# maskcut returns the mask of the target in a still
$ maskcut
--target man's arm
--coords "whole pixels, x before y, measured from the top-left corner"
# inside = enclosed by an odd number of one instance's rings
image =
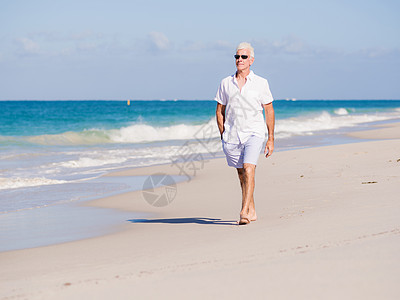
[[[271,103],[263,105],[265,113],[266,123],[268,131],[268,138],[265,149],[264,154],[268,157],[273,154],[274,148],[274,135],[275,119],[275,115],[272,102]]]
[[[226,105],[223,105],[219,103],[217,105],[216,112],[216,116],[218,128],[220,132],[221,138],[222,140],[222,135],[224,131],[225,113],[225,111]]]

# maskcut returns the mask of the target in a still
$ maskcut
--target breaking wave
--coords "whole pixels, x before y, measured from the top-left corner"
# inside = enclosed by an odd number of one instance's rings
[[[119,143],[127,144],[148,143],[162,141],[185,140],[192,140],[202,138],[217,138],[219,135],[215,117],[207,122],[199,125],[181,124],[169,126],[154,126],[147,124],[135,124],[117,129],[90,129],[79,132],[66,132],[59,134],[50,134],[34,136],[20,137],[0,136],[0,143],[30,143],[44,145],[95,145]],[[355,126],[362,123],[387,120],[396,118],[400,118],[400,110],[396,110],[389,113],[353,114],[351,109],[339,108],[332,113],[325,111],[317,115],[300,116],[286,119],[278,119],[276,123],[276,130],[277,138],[287,138],[296,135],[309,135],[321,131]]]

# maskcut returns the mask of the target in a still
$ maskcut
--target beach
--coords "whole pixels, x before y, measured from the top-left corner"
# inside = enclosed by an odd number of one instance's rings
[[[143,191],[132,191],[81,203],[82,206],[122,211],[124,215],[112,233],[96,237],[41,247],[0,252],[0,299],[102,299],[119,298],[236,299],[251,298],[260,299],[398,299],[400,295],[398,280],[400,276],[400,201],[400,123],[392,123],[367,131],[347,133],[358,142],[277,152],[267,159],[261,157],[257,166],[255,198],[258,220],[246,226],[236,226],[240,209],[240,189],[236,171],[228,167],[224,158],[208,159],[191,179],[176,183],[172,201],[166,206],[156,207],[149,204]],[[148,176],[154,174],[181,175],[178,168],[166,164],[111,172],[105,176],[113,177]],[[149,192],[160,195],[167,191],[164,186]]]

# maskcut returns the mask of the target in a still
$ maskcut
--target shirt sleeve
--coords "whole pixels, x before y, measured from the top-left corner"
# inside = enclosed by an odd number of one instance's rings
[[[215,100],[219,103],[223,105],[226,105],[227,103],[227,99],[226,94],[224,90],[223,82],[222,81],[217,91],[217,93],[214,99]]]
[[[270,91],[268,82],[265,78],[265,81],[263,87],[262,96],[261,100],[262,104],[268,104],[272,102],[273,102],[273,97],[271,91]]]

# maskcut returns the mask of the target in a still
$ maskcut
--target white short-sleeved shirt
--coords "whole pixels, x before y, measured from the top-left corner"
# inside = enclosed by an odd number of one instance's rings
[[[250,71],[250,73],[246,78],[246,82],[240,92],[235,74],[227,77],[222,80],[217,92],[215,99],[218,103],[226,106],[225,113],[224,133],[222,137],[225,142],[236,144],[245,143],[250,136],[254,135],[265,139],[266,130],[266,126],[263,115],[263,104],[268,104],[272,102],[273,98],[269,88],[268,81]]]

